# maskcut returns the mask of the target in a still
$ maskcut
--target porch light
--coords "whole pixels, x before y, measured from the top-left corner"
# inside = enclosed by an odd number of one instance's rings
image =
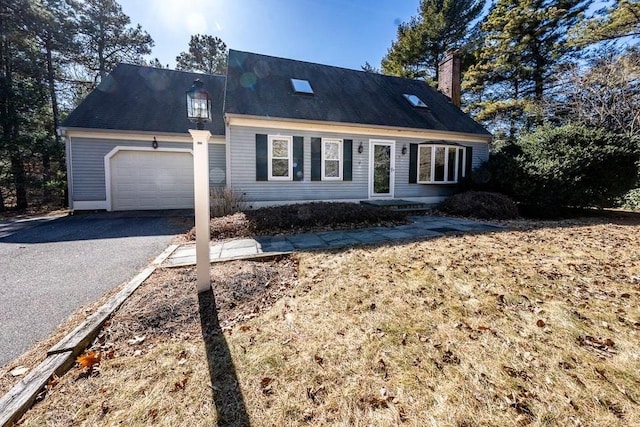
[[[198,130],[204,130],[204,123],[211,122],[211,99],[209,93],[204,89],[204,85],[200,79],[195,79],[192,86],[186,93],[187,109],[187,116],[190,121],[195,123]]]
[[[362,154],[363,152],[364,146],[363,148],[363,144],[361,141],[358,147],[358,153]]]
[[[407,148],[406,144],[404,144],[401,151],[402,153],[402,155],[406,155],[407,151]]]

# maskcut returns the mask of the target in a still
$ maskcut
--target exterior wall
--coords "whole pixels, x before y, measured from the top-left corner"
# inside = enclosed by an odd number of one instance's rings
[[[365,200],[369,198],[369,140],[395,140],[395,175],[394,198],[402,198],[431,199],[436,202],[456,191],[453,185],[441,185],[409,184],[409,153],[402,155],[402,149],[405,144],[408,148],[410,143],[422,143],[426,139],[404,138],[394,138],[387,136],[376,136],[313,131],[308,131],[236,126],[227,126],[229,161],[229,186],[245,196],[250,205],[254,207],[285,201],[292,202],[323,200],[339,200],[350,201]],[[304,181],[256,181],[256,134],[299,136],[304,137]],[[311,137],[349,139],[353,140],[353,156],[352,181],[311,181]],[[479,143],[459,142],[459,144],[473,147],[473,167],[477,167],[488,158],[488,143]],[[363,146],[363,153],[357,153],[361,142]]]
[[[70,137],[67,161],[71,172],[71,180],[70,197],[73,202],[106,201],[106,190],[104,157],[117,146],[151,148],[150,141],[146,142],[111,139],[103,139],[79,137]],[[226,162],[225,143],[209,143],[209,152],[210,182],[211,187],[223,187],[226,183]],[[179,142],[168,142],[158,138],[159,149],[166,148],[192,149],[192,144]]]

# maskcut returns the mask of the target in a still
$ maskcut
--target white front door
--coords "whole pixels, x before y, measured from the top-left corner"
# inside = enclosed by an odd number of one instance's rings
[[[395,141],[377,140],[371,140],[369,150],[369,198],[394,198],[395,155]]]

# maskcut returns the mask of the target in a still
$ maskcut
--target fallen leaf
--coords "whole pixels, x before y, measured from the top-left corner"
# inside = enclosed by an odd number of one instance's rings
[[[537,319],[536,325],[541,328],[545,326],[545,324],[544,320],[540,319],[538,321]]]
[[[24,374],[29,371],[29,368],[23,366],[19,366],[10,371],[10,374],[15,377],[20,376]]]
[[[272,388],[273,378],[267,377],[263,377],[260,383],[260,387],[263,394],[268,395],[272,394],[273,392]]]
[[[134,338],[129,340],[128,339],[128,344],[133,345],[137,345],[141,344],[145,341],[146,337],[147,336],[134,336]]]
[[[321,357],[317,355],[314,355],[314,360],[318,365],[323,366],[323,362],[325,360]]]
[[[460,364],[460,359],[454,354],[449,350],[448,350],[443,354],[442,358],[442,362],[450,364]]]
[[[526,372],[522,370],[518,370],[508,366],[504,365],[503,364],[502,369],[502,370],[510,376],[514,378],[520,378],[524,380],[530,380],[531,378]]]
[[[174,383],[174,387],[172,391],[173,392],[175,392],[179,390],[184,390],[189,379],[191,375],[191,371],[185,373],[183,378],[179,381]]]
[[[95,365],[100,363],[101,357],[100,353],[96,353],[96,352],[89,350],[82,355],[77,357],[76,362],[83,368],[91,368]]]

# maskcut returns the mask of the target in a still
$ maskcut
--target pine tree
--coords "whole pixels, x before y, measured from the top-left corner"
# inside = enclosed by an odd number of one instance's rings
[[[607,7],[601,9],[592,17],[581,22],[573,29],[571,42],[579,46],[583,46],[604,41],[611,41],[626,37],[636,37],[640,36],[640,0],[616,0]]]
[[[555,75],[577,50],[566,43],[568,29],[574,26],[588,6],[589,0],[498,0],[481,26],[484,38],[481,48],[476,54],[476,64],[470,67],[463,77],[463,90],[471,93],[474,99],[469,109],[477,119],[484,122],[494,129],[506,129],[510,137],[514,137],[521,128],[531,128],[543,120],[540,108],[554,79]]]
[[[120,62],[141,63],[144,55],[150,54],[154,43],[150,35],[139,25],[132,27],[130,18],[124,14],[120,5],[114,0],[84,0],[79,12],[79,41],[83,48],[77,59],[78,63],[85,67],[93,76],[94,82],[98,82]]]
[[[413,17],[407,22],[403,22],[398,26],[396,39],[392,44],[382,62],[382,71],[386,74],[396,75],[411,78],[431,78],[437,80],[438,66],[447,50],[459,48],[464,45],[472,31],[471,25],[482,13],[484,2],[479,0],[421,0],[418,10],[418,15]]]
[[[46,141],[51,138],[48,106],[45,61],[32,30],[36,18],[33,13],[37,5],[35,0],[3,0],[0,4],[0,163],[10,166],[0,177],[0,190],[10,188],[12,202],[19,210],[28,207],[28,185],[29,177],[25,166],[33,157]],[[0,210],[5,209],[5,197],[0,193]]]
[[[181,70],[199,72],[211,74],[226,74],[227,58],[228,52],[226,44],[218,37],[207,35],[196,34],[191,36],[189,43],[188,52],[182,52],[176,58],[176,69]]]

